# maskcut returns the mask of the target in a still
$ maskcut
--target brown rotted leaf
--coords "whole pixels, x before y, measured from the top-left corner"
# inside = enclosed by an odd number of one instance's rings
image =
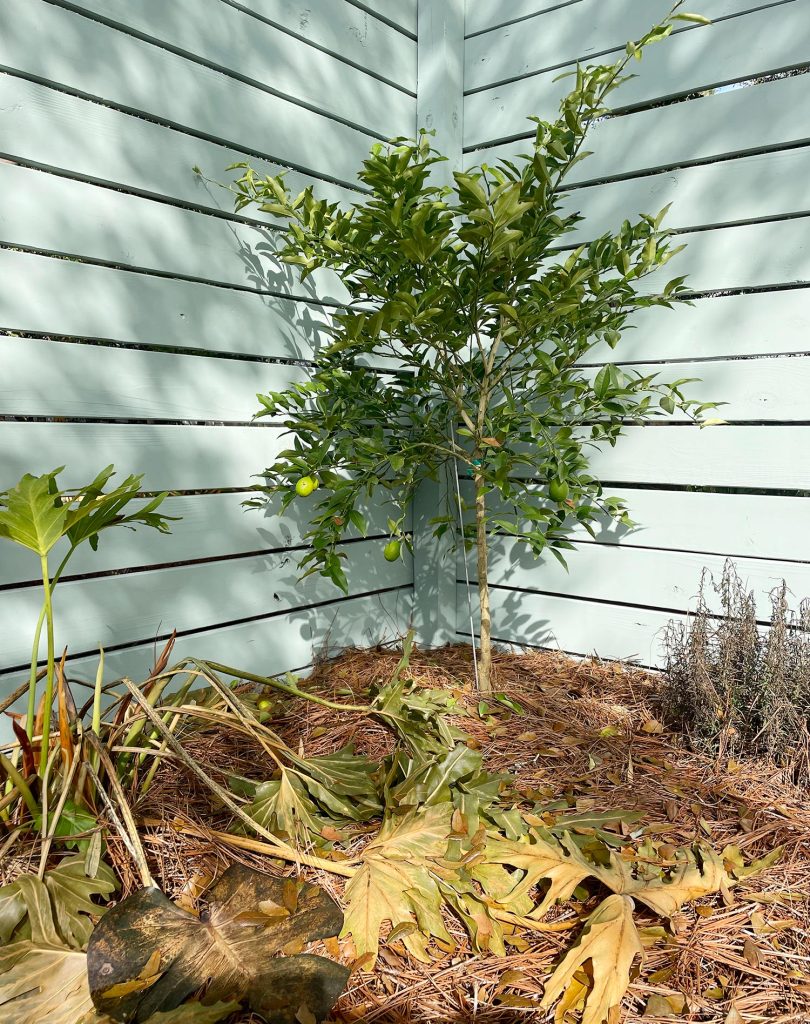
[[[341,965],[314,955],[274,956],[285,948],[301,948],[307,943],[339,934],[344,919],[338,907],[322,889],[306,884],[297,887],[294,906],[290,880],[264,875],[240,865],[231,865],[207,893],[208,911],[198,917],[176,906],[157,889],[141,889],[108,912],[92,935],[88,948],[88,977],[95,1007],[116,1020],[147,1021],[153,1013],[171,1011],[193,995],[201,992],[205,1003],[234,1000],[247,1004],[271,1024],[296,1024],[303,1019],[323,1020],[345,986],[349,971]],[[286,917],[278,914],[278,908],[287,909]]]

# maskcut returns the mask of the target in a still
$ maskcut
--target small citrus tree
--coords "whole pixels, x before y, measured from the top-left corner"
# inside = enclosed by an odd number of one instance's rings
[[[493,528],[525,542],[537,556],[547,550],[563,562],[573,524],[589,529],[604,514],[630,523],[622,501],[604,494],[600,482],[589,471],[589,453],[605,444],[614,445],[625,427],[680,410],[696,420],[707,407],[683,397],[684,380],[665,382],[606,363],[597,373],[581,365],[595,344],[618,345],[629,315],[640,307],[671,306],[685,291],[682,277],[664,281],[658,272],[680,249],[661,226],[664,213],[645,215],[585,244],[566,247],[566,235],[583,219],[569,208],[562,186],[573,168],[589,154],[582,148],[589,128],[607,113],[606,98],[627,79],[626,65],[649,44],[669,35],[676,19],[705,20],[674,10],[613,65],[578,68],[556,122],[537,121],[534,144],[529,155],[453,174],[453,186],[436,185],[431,171],[442,158],[431,146],[429,134],[374,147],[358,176],[370,192],[348,210],[315,197],[310,187],[293,197],[281,175],[261,178],[247,164],[235,185],[237,210],[254,203],[280,220],[279,258],[307,275],[322,267],[336,271],[352,299],[333,319],[331,344],[318,358],[310,381],[261,397],[261,415],[282,419],[294,441],[264,473],[263,494],[281,494],[281,511],[295,498],[322,486],[310,509],[309,550],[300,564],[304,576],[317,571],[347,589],[340,542],[349,526],[365,530],[359,499],[383,493],[391,509],[386,558],[397,558],[400,544],[412,545],[402,526],[419,484],[448,467],[473,479],[473,499],[463,499],[460,515],[449,504],[432,519],[436,536],[450,530],[476,553],[481,616],[479,686],[489,690],[491,634],[486,539]],[[395,370],[376,373],[367,367],[392,359]]]

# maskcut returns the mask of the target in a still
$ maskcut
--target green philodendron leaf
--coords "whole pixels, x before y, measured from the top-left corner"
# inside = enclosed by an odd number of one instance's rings
[[[35,927],[29,920],[30,907],[34,906],[39,914],[47,913],[58,942],[72,948],[83,949],[91,932],[94,920],[104,912],[104,905],[94,902],[94,898],[107,899],[119,887],[112,870],[102,861],[93,876],[87,876],[85,855],[72,855],[65,858],[55,867],[45,872],[43,883],[38,878],[28,881],[32,876],[23,876],[0,889],[0,944],[31,937]]]
[[[93,829],[97,823],[97,817],[68,798],[63,807],[54,834],[64,847],[85,850],[90,840],[73,838],[81,833],[87,832]],[[42,813],[34,816],[34,825],[37,830],[42,831]]]
[[[38,477],[26,473],[15,486],[0,494],[0,536],[15,542],[44,557],[63,536],[66,526],[69,508],[59,500],[59,495],[54,493],[56,476],[61,472],[60,468]]]

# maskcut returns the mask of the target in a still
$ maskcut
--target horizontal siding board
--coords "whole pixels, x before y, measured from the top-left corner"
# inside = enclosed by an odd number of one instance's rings
[[[690,305],[678,304],[671,310],[653,309],[640,311],[632,317],[633,329],[625,331],[617,348],[612,350],[606,343],[598,343],[588,354],[588,361],[690,360],[712,357],[804,352],[810,348],[810,291],[803,289],[702,297]]]
[[[412,590],[403,589],[341,600],[321,607],[294,610],[256,621],[195,632],[178,638],[173,653],[173,664],[188,656],[214,660],[258,674],[271,675],[308,667],[316,657],[348,647],[394,641],[407,631],[412,606]],[[104,677],[107,682],[126,676],[134,680],[145,679],[164,641],[159,641],[106,652]],[[69,679],[84,681],[85,687],[73,684],[76,701],[80,705],[88,698],[97,667],[97,656],[69,659]],[[22,681],[20,673],[0,674],[0,694],[10,693]],[[0,729],[0,744],[13,739],[9,719],[4,716]],[[16,710],[24,712],[24,698],[17,703]]]
[[[717,413],[708,412],[707,416],[716,415],[733,422],[755,421],[806,422],[810,419],[810,404],[807,397],[810,392],[810,356],[788,358],[735,360],[720,360],[682,364],[639,364],[632,367],[632,371],[647,375],[657,374],[662,382],[688,377],[700,379],[683,387],[687,398],[702,402],[723,402]]]
[[[284,389],[308,377],[305,368],[285,363],[262,363],[90,345],[68,344],[39,339],[0,337],[0,415],[98,418],[250,421],[260,406],[255,394]]]
[[[612,62],[630,39],[638,40],[655,24],[666,17],[672,6],[671,0],[586,0],[579,4],[558,7],[540,14],[531,20],[504,26],[495,33],[481,35],[468,39],[465,54],[465,90],[472,91],[496,83],[577,62]],[[740,15],[764,5],[761,0],[702,0],[699,13],[713,20]],[[661,51],[657,47],[647,53],[645,62],[655,63]],[[681,22],[680,32],[696,30],[695,26],[685,28]],[[772,13],[778,19],[787,15],[781,11]],[[800,0],[787,0],[792,5]]]
[[[263,17],[316,45],[343,56],[354,63],[392,79],[414,92],[416,87],[416,42],[405,33],[416,33],[416,0],[373,0],[355,5],[344,0],[228,0]],[[405,31],[399,31],[384,23],[383,17]]]
[[[140,345],[165,346],[278,358],[309,359],[326,341],[325,328],[330,318],[330,308],[279,297],[148,275],[39,255],[0,249],[0,271],[4,286],[0,292],[0,325],[1,329],[107,340]]]
[[[372,140],[368,134],[238,81],[173,53],[41,0],[6,0],[4,29],[0,37],[0,64],[42,79],[202,134],[235,148],[263,152],[259,147],[267,144],[266,158],[352,183]]]
[[[266,292],[281,293],[335,303],[345,301],[349,294],[333,272],[317,272],[302,285],[295,270],[278,262],[273,256],[277,235],[255,226],[222,219],[64,177],[10,164],[0,164],[0,189],[16,201],[0,208],[0,241],[7,245],[28,247],[166,274],[183,276]]]
[[[697,554],[680,551],[655,550],[599,544],[582,544],[566,554],[571,571],[567,572],[551,555],[537,560],[526,547],[509,538],[497,537],[490,542],[490,584],[497,586],[662,609],[676,613],[686,613],[695,609],[701,574],[705,568],[719,579],[725,560],[723,555]],[[758,618],[769,620],[771,607],[769,595],[784,579],[797,602],[810,594],[810,563],[783,562],[774,560],[737,558],[735,564],[746,589],[754,592]],[[709,588],[705,596],[710,610],[715,613],[723,611],[719,597]],[[474,580],[474,553],[469,553],[468,568]],[[458,578],[463,578],[463,560],[459,557]]]
[[[355,6],[394,24],[406,32],[414,35],[417,30],[417,0],[355,0],[346,0]]]
[[[493,637],[502,642],[556,648],[574,654],[587,655],[595,653],[602,657],[637,661],[644,665],[661,665],[663,661],[661,634],[673,616],[649,609],[600,604],[545,595],[493,590],[491,600]],[[458,605],[460,611],[466,608],[463,586],[459,586]]]
[[[73,0],[74,7],[156,40],[218,66],[371,131],[390,136],[411,130],[415,107],[414,97],[287,33],[218,0],[174,0],[170,5],[161,0],[140,0],[135,5],[128,0]],[[375,69],[388,67],[386,78],[394,81],[405,80],[412,90],[414,43],[401,34],[374,23],[373,41],[360,39],[344,21],[348,8],[343,9],[332,12],[328,20],[344,29],[340,34],[361,44],[354,49],[361,58],[373,51]],[[370,20],[354,9],[353,14],[367,24]]]
[[[262,470],[287,443],[280,428],[89,423],[0,422],[0,461],[5,479],[13,482],[27,472],[41,474],[63,464],[67,466],[62,478],[63,486],[80,485],[93,478],[102,466],[112,462],[121,474],[144,473],[144,490],[179,490],[241,488],[251,486],[253,475]]]
[[[693,291],[711,291],[810,283],[810,218],[795,219],[729,227],[683,234],[675,241],[686,244],[686,249],[665,266],[644,278],[640,290],[648,292],[658,290],[673,276],[687,275],[686,287]]]
[[[807,122],[795,114],[810,102],[810,75],[803,75],[706,96],[690,101],[607,119],[594,127],[588,136],[587,147],[593,154],[578,165],[568,180],[570,184],[593,182],[691,163],[729,157],[738,154],[810,142],[810,131]],[[467,166],[525,153],[530,147],[531,139],[523,139],[468,154]],[[490,141],[506,137],[495,120],[489,134]],[[533,137],[530,124],[525,121],[519,132]]]
[[[801,426],[720,426],[701,429],[688,426],[629,427],[615,448],[595,453],[590,461],[594,473],[604,480],[623,484],[642,483],[748,488],[789,489],[810,490],[810,428]]]
[[[649,53],[635,71],[637,76],[623,85],[610,99],[613,109],[651,103],[800,65],[810,61],[810,45],[805,31],[810,7],[807,0],[797,0],[780,8],[777,16],[770,8],[677,34]],[[467,96],[465,104],[464,133],[465,146],[479,145],[493,138],[505,138],[526,130],[526,118],[532,114],[547,119],[555,117],[561,100],[572,87],[568,78],[555,81],[560,71],[552,70]]]
[[[610,231],[616,232],[625,218],[635,221],[641,213],[656,214],[667,205],[671,206],[664,222],[665,227],[682,230],[810,213],[810,146],[801,148],[763,154],[707,165],[692,166],[634,179],[627,179],[575,189],[566,196],[564,212],[578,212],[585,219],[565,238],[567,244],[588,241]]]
[[[109,530],[101,537],[98,550],[94,551],[86,544],[76,550],[69,563],[67,576],[93,575],[196,560],[219,559],[274,549],[299,547],[309,524],[309,516],[317,503],[319,495],[306,499],[298,499],[281,515],[270,515],[271,509],[246,509],[242,504],[249,494],[223,494],[181,495],[166,498],[161,508],[162,513],[178,520],[170,524],[171,534],[164,534],[146,528]],[[0,584],[4,587],[38,581],[38,557],[18,546],[3,541]],[[385,494],[359,505],[367,523],[366,535],[383,537],[388,532],[387,519],[392,510],[385,503]],[[60,542],[50,556],[50,565],[55,568],[67,552],[67,544]],[[348,526],[345,537],[357,539],[360,535],[355,528]],[[290,555],[296,564],[304,552],[296,549]],[[369,549],[371,559],[382,557],[381,550]],[[410,515],[403,528],[410,529]],[[278,499],[271,508],[278,510]],[[350,559],[354,557],[349,546]]]
[[[198,165],[207,177],[226,182],[233,176],[224,169],[231,164],[247,160],[260,175],[278,174],[282,167],[121,111],[9,73],[0,75],[0,152],[10,158],[68,172],[76,176],[220,212],[233,213],[233,195],[204,181],[192,168]],[[295,193],[312,184],[317,194],[334,202],[351,203],[358,195],[357,191],[290,170],[285,181]],[[250,214],[261,221],[266,215],[251,209]]]
[[[768,558],[785,561],[806,561],[809,553],[805,535],[810,509],[810,499],[798,497],[624,488],[610,488],[608,493],[624,500],[636,525],[628,529],[606,515],[595,524],[596,543],[727,555],[731,557]],[[491,516],[514,516],[514,510],[494,494],[487,498]],[[570,539],[587,543],[592,540],[582,526],[573,525]],[[472,499],[472,483],[464,481],[462,492],[468,500]]]
[[[55,591],[55,631],[58,650],[66,645],[77,653],[133,641],[141,641],[176,628],[178,632],[334,599],[341,594],[332,582],[316,574],[299,583],[297,560],[285,551],[248,558],[163,569],[156,571],[61,583]],[[30,657],[30,646],[41,604],[41,595],[35,587],[0,591],[0,649],[5,667],[22,664]],[[392,564],[377,556],[379,541],[364,541],[350,547],[346,566],[351,595],[389,587],[406,586],[412,579],[411,563],[405,560]]]
[[[476,33],[486,32],[513,20],[531,18],[560,6],[584,4],[584,0],[536,0],[513,0],[507,5],[501,0],[467,0],[465,31],[468,37]],[[494,42],[494,38],[490,35],[489,39]]]

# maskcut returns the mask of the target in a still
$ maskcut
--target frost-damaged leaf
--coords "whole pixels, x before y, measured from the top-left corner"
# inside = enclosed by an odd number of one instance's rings
[[[223,1002],[207,1005],[194,1001],[182,1005],[173,1010],[165,1012],[158,1012],[149,1017],[145,1024],[216,1024],[234,1013],[241,1005],[237,1002]],[[92,1020],[86,1024],[96,1024]],[[104,1023],[99,1017],[99,1024]]]
[[[533,917],[541,917],[555,901],[568,899],[578,884],[594,873],[595,867],[579,850],[569,835],[565,834],[558,839],[546,829],[531,829],[526,839],[518,841],[490,837],[485,850],[485,860],[487,864],[506,865],[519,869],[523,874],[515,880],[512,889],[501,896],[499,901],[505,905],[524,899],[541,881],[549,883],[541,902],[532,913]]]
[[[35,876],[22,876],[16,883],[30,930],[30,936],[0,948],[0,1019],[6,1024],[75,1024],[93,1010],[88,984],[85,953],[64,946],[54,921],[51,899],[46,885]]]
[[[91,901],[94,896],[108,897],[118,888],[113,872],[105,863],[99,862],[94,878],[87,875],[84,854],[64,858],[58,866],[46,872],[44,878],[46,889],[45,896],[50,898],[50,905],[60,941],[74,948],[83,949],[93,928],[93,918],[101,915],[105,908]],[[40,894],[32,892],[32,883],[26,880],[33,876],[23,876],[0,889],[0,943],[6,943],[15,939],[30,937],[30,931],[24,924],[27,913],[26,894],[32,900]]]
[[[719,891],[734,884],[734,880],[726,871],[722,858],[705,843],[696,843],[693,847],[675,850],[676,866],[662,869],[654,860],[660,860],[652,847],[648,863],[635,864],[611,852],[609,866],[594,866],[591,873],[616,893],[626,894],[642,902],[660,916],[669,918],[687,902]]]
[[[118,1020],[133,1020],[145,1024],[153,1013],[175,1009],[191,995],[204,991],[206,1003],[230,1000],[245,1002],[271,1024],[300,1024],[301,1019],[323,1020],[340,994],[350,973],[346,968],[327,959],[306,954],[274,957],[281,950],[299,949],[311,941],[336,935],[342,926],[342,914],[332,899],[319,887],[261,874],[240,865],[231,865],[208,892],[208,911],[199,918],[174,905],[158,889],[141,889],[111,910],[92,934],[88,949],[88,974],[95,1007]]]
[[[376,838],[363,850],[361,866],[347,886],[345,896],[347,907],[343,935],[352,935],[358,957],[369,953],[375,961],[378,952],[380,928],[386,920],[394,929],[403,929],[397,933],[412,955],[423,962],[428,962],[427,944],[431,936],[451,942],[441,917],[442,896],[433,869],[446,852],[451,829],[452,803],[446,802],[411,812],[400,818],[386,818]]]
[[[630,971],[636,956],[643,957],[643,951],[633,918],[633,901],[625,896],[612,894],[589,917],[577,943],[566,955],[553,973],[546,986],[541,1004],[542,1008],[549,1008],[574,985],[577,996],[581,996],[582,979],[576,976],[583,970],[590,983],[580,1024],[601,1024],[615,1020],[615,1010],[619,1005],[630,982]]]
[[[28,939],[0,948],[0,1014],[5,1024],[76,1024],[94,1010],[88,986],[86,956],[83,952],[63,947],[42,946]]]

